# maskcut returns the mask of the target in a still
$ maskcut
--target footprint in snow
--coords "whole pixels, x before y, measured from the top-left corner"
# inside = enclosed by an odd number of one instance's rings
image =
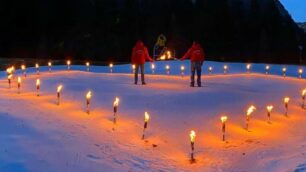
[[[92,155],[93,154],[88,154],[87,157],[92,160],[97,160],[102,159],[98,156]]]

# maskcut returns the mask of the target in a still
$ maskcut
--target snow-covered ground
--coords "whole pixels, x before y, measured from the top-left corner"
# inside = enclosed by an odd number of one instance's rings
[[[297,78],[299,66],[287,66],[287,75],[292,77],[282,77],[282,65],[270,65],[272,75],[265,75],[265,64],[253,64],[251,74],[246,74],[245,64],[229,63],[229,75],[223,75],[223,63],[213,62],[208,62],[204,64],[203,88],[189,88],[189,76],[180,77],[180,67],[183,63],[186,68],[185,75],[189,74],[189,62],[157,62],[155,74],[151,74],[150,63],[147,64],[146,86],[134,85],[131,65],[114,65],[113,73],[109,73],[109,67],[95,66],[91,67],[91,72],[86,72],[86,66],[72,66],[72,71],[67,71],[65,66],[56,66],[50,74],[47,67],[40,67],[41,74],[36,76],[34,68],[28,70],[28,78],[22,78],[21,94],[17,94],[16,77],[9,90],[5,72],[0,73],[0,172],[15,171],[42,171],[46,172],[63,171],[67,172],[90,171],[208,171],[306,171],[306,115],[305,110],[301,108],[301,91],[305,88],[306,80]],[[189,160],[190,154],[190,141],[189,134],[190,130],[195,130],[197,134],[195,145],[195,153],[196,163],[191,164]],[[246,109],[252,104],[258,108],[252,115],[249,132],[244,129]],[[120,99],[117,123],[113,132],[113,112],[112,103],[117,95]],[[228,115],[226,142],[221,141],[221,115]],[[141,140],[145,110],[150,113],[150,119],[146,133],[146,140]],[[85,95],[88,90],[92,90],[91,111],[89,115],[85,112]],[[59,84],[63,84],[62,98],[60,107],[56,105],[56,88]],[[274,107],[271,118],[271,124],[267,123],[266,111],[265,107],[271,103]],[[286,96],[290,97],[288,118],[284,116],[285,108],[282,100]],[[41,78],[41,97],[36,97],[35,82],[37,78]],[[171,75],[165,75],[165,64],[170,65]],[[207,75],[208,66],[214,66],[213,75]],[[16,76],[21,75],[21,71],[17,71]]]

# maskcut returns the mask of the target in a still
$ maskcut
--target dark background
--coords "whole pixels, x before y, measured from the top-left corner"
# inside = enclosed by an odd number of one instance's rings
[[[253,62],[278,63],[300,63],[298,44],[302,44],[305,48],[305,34],[296,24],[278,0],[0,0],[0,57],[16,58],[59,59],[110,61],[126,62],[130,61],[131,49],[137,39],[142,39],[148,47],[151,54],[158,35],[162,33],[168,38],[168,47],[175,49],[179,57],[184,53],[194,40],[201,42],[210,60]]]

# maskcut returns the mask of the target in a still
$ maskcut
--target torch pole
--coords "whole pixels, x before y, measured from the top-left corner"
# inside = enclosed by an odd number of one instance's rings
[[[303,96],[302,99],[303,100],[302,105],[303,110],[305,107],[305,96]]]
[[[246,129],[248,132],[249,128],[249,121],[250,119],[248,115],[247,114],[246,123]]]
[[[194,142],[192,140],[191,145],[191,162],[194,162],[195,161],[194,156]]]
[[[288,117],[288,103],[285,104],[286,111],[285,112],[285,116]]]
[[[143,141],[145,137],[145,130],[147,127],[147,122],[145,122],[144,125],[143,133],[142,138]]]
[[[222,125],[222,132],[223,134],[222,141],[225,141],[225,131],[226,125],[225,127],[225,122],[223,122]]]
[[[87,114],[90,114],[90,109],[89,108],[90,104],[90,100],[88,99],[87,98],[86,104],[86,108]]]
[[[269,110],[267,114],[268,118],[268,123],[271,123],[271,112]]]
[[[60,92],[57,92],[57,104],[59,107],[60,103]]]

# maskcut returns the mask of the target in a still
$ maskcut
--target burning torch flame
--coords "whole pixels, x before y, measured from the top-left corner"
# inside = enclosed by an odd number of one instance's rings
[[[266,70],[269,70],[270,68],[270,66],[268,65],[266,65]]]
[[[168,65],[166,65],[166,69],[169,70],[170,68],[170,66]]]
[[[222,123],[225,123],[227,121],[228,117],[227,116],[223,116],[220,118]]]
[[[21,77],[17,77],[19,78],[17,79],[18,81],[19,86],[21,83]]]
[[[134,63],[132,66],[133,71],[134,70],[136,69],[136,65]]]
[[[247,64],[246,68],[249,70],[251,68],[251,64]]]
[[[60,93],[63,87],[64,86],[60,85],[57,87],[57,93]]]
[[[118,107],[120,99],[117,97],[116,97],[114,102],[113,105],[114,107]]]
[[[110,62],[109,67],[112,68],[113,66],[112,62],[111,64]]]
[[[250,116],[256,109],[256,107],[252,105],[248,108],[247,112],[247,116]]]
[[[181,66],[181,71],[184,71],[185,70],[185,66]]]
[[[226,65],[224,65],[224,70],[227,70],[228,68],[228,66]]]
[[[52,66],[52,62],[48,62],[48,66],[51,67]]]
[[[37,79],[36,81],[36,85],[37,87],[40,86],[40,79]]]
[[[165,60],[166,59],[166,55],[162,55],[160,58],[160,60]]]
[[[147,122],[149,121],[150,117],[149,113],[147,112],[145,112],[145,116],[144,121]]]
[[[170,59],[172,56],[170,51],[168,51],[166,52],[167,56],[167,59]]]
[[[283,67],[285,68],[282,68],[282,71],[285,72],[287,71],[287,68]]]
[[[86,95],[86,99],[89,100],[92,96],[92,94],[90,90]]]
[[[190,139],[193,144],[195,142],[196,134],[196,133],[193,129],[190,133]]]
[[[266,107],[268,112],[271,112],[272,111],[274,107],[271,105],[270,105]]]
[[[90,65],[90,63],[88,62],[86,62],[86,66],[89,67]]]
[[[302,92],[302,96],[306,96],[306,90],[305,88]]]
[[[39,68],[39,64],[37,62],[35,65],[36,68]]]
[[[13,75],[11,74],[9,74],[8,77],[9,80],[12,79]]]
[[[71,61],[69,59],[67,62],[67,65],[70,65],[71,63]]]
[[[151,67],[151,69],[155,69],[155,64],[152,64]]]
[[[212,71],[214,69],[211,67],[209,67],[209,71]]]
[[[21,65],[21,69],[24,70],[26,69],[26,66],[25,65]]]
[[[290,99],[289,97],[285,97],[284,99],[284,103],[287,104],[289,103]]]
[[[301,74],[303,73],[303,69],[299,69],[298,71],[300,75]]]

